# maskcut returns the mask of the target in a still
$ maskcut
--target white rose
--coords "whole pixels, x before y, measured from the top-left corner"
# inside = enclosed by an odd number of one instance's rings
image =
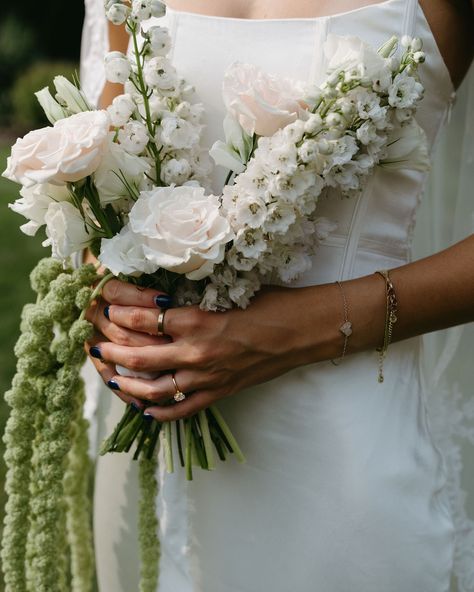
[[[101,263],[115,275],[123,274],[127,275],[138,276],[144,273],[152,273],[158,269],[156,265],[145,258],[141,237],[134,234],[129,225],[126,225],[119,234],[110,239],[102,239],[100,253],[98,258]]]
[[[164,117],[156,135],[157,142],[174,149],[189,149],[198,143],[200,139],[200,131],[197,127],[185,120],[174,116]]]
[[[256,66],[236,62],[229,67],[225,74],[223,85],[223,98],[228,111],[239,123],[248,135],[271,136],[279,129],[295,121],[298,117],[304,105],[300,98],[303,94],[303,89],[298,86],[296,82],[271,76],[265,73]]]
[[[54,202],[66,201],[70,199],[70,193],[66,186],[57,186],[49,184],[40,184],[30,187],[22,187],[20,194],[22,197],[11,204],[8,204],[10,209],[28,219],[29,222],[19,227],[21,231],[30,236],[34,236],[39,228],[45,224],[45,216],[50,204]]]
[[[150,169],[150,165],[145,159],[129,153],[120,145],[112,141],[114,134],[109,134],[109,148],[100,165],[94,174],[94,183],[100,198],[101,204],[105,205],[118,199],[125,197],[131,197],[126,185],[137,188],[141,183],[145,173]]]
[[[169,51],[171,47],[171,39],[168,31],[166,28],[158,26],[152,26],[146,31],[146,36],[149,41],[150,46],[152,53],[156,56],[165,56]]]
[[[130,62],[122,52],[116,51],[112,51],[107,54],[104,61],[105,65],[105,69],[106,79],[111,82],[124,84],[130,76],[131,68]]]
[[[387,149],[384,157],[379,164],[386,169],[393,170],[405,169],[409,170],[428,171],[430,168],[430,160],[426,135],[424,131],[413,118],[409,124],[399,125],[391,131],[387,140]]]
[[[91,111],[76,114],[56,122],[53,127],[47,127],[32,131],[15,143],[7,163],[7,168],[2,175],[25,186],[48,182],[58,185],[81,180],[94,172],[98,167],[107,148],[107,140],[110,123],[109,117],[106,111]]]
[[[149,140],[149,137],[147,129],[144,124],[138,121],[130,121],[119,130],[118,135],[118,139],[123,148],[127,151],[133,154],[139,154],[143,152],[147,145]]]
[[[74,207],[71,203],[63,201],[64,202],[54,202],[50,204],[46,213],[45,218],[47,239],[43,242],[43,246],[51,246],[52,250],[52,256],[59,259],[65,259],[73,253],[88,247],[95,235],[90,229],[78,209]]]
[[[111,104],[107,109],[113,126],[120,127],[126,124],[135,110],[136,109],[136,105],[131,95],[127,93],[116,96],[113,100]]]
[[[215,264],[220,263],[224,257],[226,243],[233,237],[228,221],[221,215],[218,198],[212,195],[206,196],[203,188],[186,186],[180,187],[156,188],[152,191],[142,193],[130,212],[130,227],[142,240],[145,257],[154,264],[156,269],[161,268],[186,275],[189,279],[200,280],[211,274]]]
[[[170,93],[174,91],[178,84],[178,79],[176,71],[170,61],[166,57],[158,56],[146,61],[143,71],[145,81],[149,86],[157,89],[163,93],[169,92]]]

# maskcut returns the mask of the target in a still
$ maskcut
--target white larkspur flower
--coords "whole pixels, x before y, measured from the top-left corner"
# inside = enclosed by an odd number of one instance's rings
[[[190,177],[192,170],[188,160],[183,158],[179,159],[172,158],[163,163],[161,170],[161,178],[167,185],[176,184],[181,185]]]
[[[267,243],[264,238],[262,230],[250,228],[244,228],[239,230],[234,241],[235,248],[245,257],[251,259],[258,259],[261,253],[265,252],[267,249]]]
[[[298,171],[293,175],[286,177],[279,175],[275,176],[269,180],[268,190],[270,194],[282,200],[290,202],[295,202],[300,196],[304,194],[309,187],[315,182],[316,174],[310,170],[303,171]]]
[[[285,202],[275,202],[268,205],[267,215],[263,225],[264,231],[278,234],[282,234],[286,233],[291,224],[295,221],[296,217],[295,209],[292,205]]]
[[[106,16],[109,21],[115,25],[122,25],[130,14],[130,9],[127,5],[120,3],[113,3],[106,11]]]
[[[130,76],[131,68],[129,60],[122,52],[116,51],[111,51],[104,58],[106,79],[110,82],[124,84]]]
[[[146,61],[143,71],[145,80],[150,87],[158,89],[162,94],[173,93],[178,85],[178,77],[175,69],[169,60],[162,56],[156,56]]]
[[[157,141],[165,146],[175,149],[189,149],[199,143],[200,137],[200,129],[184,119],[178,117],[170,116],[171,117],[166,117],[162,120],[156,136]]]
[[[234,244],[228,252],[227,251],[226,258],[227,262],[236,270],[241,271],[249,271],[255,268],[258,262],[259,261],[255,258],[243,256],[245,255],[237,249]]]
[[[171,47],[171,39],[168,31],[165,27],[157,26],[153,26],[148,29],[146,33],[146,37],[149,42],[149,46],[154,56],[165,56],[169,51]]]
[[[416,102],[420,100],[423,94],[423,87],[413,76],[409,76],[404,72],[396,75],[389,91],[389,95],[388,99],[389,103],[392,107],[400,108],[404,109],[413,107]]]
[[[124,126],[128,121],[136,108],[136,105],[132,97],[128,92],[115,97],[107,109],[113,126],[118,127]]]
[[[370,121],[365,121],[357,130],[356,134],[358,139],[362,144],[367,145],[376,139],[377,135],[377,129],[375,125]]]
[[[266,154],[265,163],[265,167],[269,173],[276,175],[287,176],[292,175],[297,169],[297,150],[295,144],[287,142],[287,143],[280,144],[280,142],[275,142],[272,149]]]
[[[318,154],[318,144],[316,140],[312,139],[309,139],[304,141],[298,149],[298,155],[303,163],[307,164],[315,160],[315,159]]]
[[[132,154],[139,154],[143,152],[147,145],[149,140],[148,132],[146,126],[142,123],[138,121],[128,121],[118,132],[118,139],[123,148],[128,152]]]
[[[309,134],[315,134],[321,130],[323,126],[323,120],[319,114],[311,114],[305,122],[305,132]]]
[[[267,213],[267,208],[265,202],[257,196],[246,196],[240,198],[236,203],[233,212],[234,223],[233,224],[234,229],[241,228],[245,226],[255,229],[261,227],[265,220]]]

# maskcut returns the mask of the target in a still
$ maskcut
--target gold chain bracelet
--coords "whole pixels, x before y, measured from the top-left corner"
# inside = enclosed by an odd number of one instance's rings
[[[339,328],[340,333],[343,335],[344,339],[342,354],[338,360],[331,360],[332,363],[337,366],[342,362],[346,355],[347,351],[349,337],[352,335],[353,329],[351,321],[349,319],[349,309],[344,289],[340,281],[334,282],[338,285],[341,295],[343,303],[343,309],[344,319],[343,323]]]
[[[384,338],[382,346],[376,349],[379,353],[379,374],[378,379],[379,383],[384,383],[384,375],[383,368],[384,362],[388,348],[392,341],[393,333],[393,328],[398,319],[397,317],[398,311],[398,302],[394,286],[390,278],[388,270],[379,270],[374,273],[381,275],[380,276],[384,279],[386,288],[386,311],[384,333]]]

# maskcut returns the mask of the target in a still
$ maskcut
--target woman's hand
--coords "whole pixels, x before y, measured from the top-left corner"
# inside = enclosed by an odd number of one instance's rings
[[[142,400],[155,404],[146,411],[160,421],[173,420],[189,416],[209,406],[219,399],[234,394],[247,387],[267,381],[303,364],[313,361],[313,342],[315,333],[308,330],[312,312],[308,304],[309,292],[316,288],[298,289],[274,288],[265,290],[257,295],[247,310],[237,309],[223,313],[203,312],[196,306],[170,309],[165,312],[164,327],[167,337],[157,337],[157,326],[160,309],[155,302],[156,292],[148,289],[140,291],[135,286],[112,280],[104,287],[103,298],[110,304],[101,303],[88,315],[97,328],[108,340],[95,340],[91,352],[104,379],[109,385],[116,386],[125,399]],[[326,332],[327,353],[319,352],[323,359],[341,348],[337,327],[321,324],[321,338]],[[116,363],[135,371],[160,372],[161,376],[154,380],[123,377],[112,372]],[[187,399],[173,406],[155,406],[171,400],[176,391],[171,375],[173,375],[180,390],[188,394]],[[337,286],[325,286],[317,289],[337,294]],[[324,311],[324,298],[319,308]]]

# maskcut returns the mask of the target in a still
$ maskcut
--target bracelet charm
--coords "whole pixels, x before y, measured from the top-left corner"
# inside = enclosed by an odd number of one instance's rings
[[[379,275],[384,279],[386,288],[386,310],[383,345],[376,350],[379,354],[379,368],[378,383],[384,383],[384,375],[383,368],[384,362],[388,348],[392,341],[394,326],[398,319],[398,301],[393,283],[392,282],[388,270],[379,270],[374,273]]]

